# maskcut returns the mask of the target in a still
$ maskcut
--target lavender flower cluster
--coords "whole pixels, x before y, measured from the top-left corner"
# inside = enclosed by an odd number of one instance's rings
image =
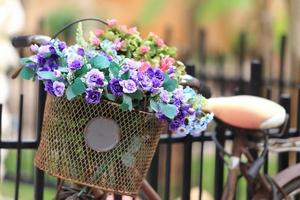
[[[75,45],[67,46],[64,42],[57,40],[51,40],[48,44],[40,46],[32,45],[31,49],[34,54],[32,56],[22,59],[23,68],[21,74],[23,78],[27,79],[36,78],[43,81],[45,86],[45,90],[50,94],[59,97],[64,96],[70,100],[81,95],[89,104],[98,104],[104,99],[114,101],[120,104],[121,109],[126,110],[138,109],[150,112],[154,112],[157,118],[168,121],[170,130],[186,134],[191,134],[203,131],[214,115],[202,112],[202,108],[205,103],[205,98],[198,94],[192,89],[188,87],[184,88],[178,84],[180,80],[180,76],[183,72],[182,68],[182,64],[174,59],[171,54],[166,53],[162,53],[162,48],[166,48],[162,40],[151,35],[151,41],[155,38],[158,55],[151,56],[157,61],[147,60],[146,54],[153,49],[141,43],[134,50],[136,57],[131,57],[123,53],[129,49],[123,49],[124,45],[132,42],[132,36],[139,41],[143,41],[139,37],[136,29],[132,29],[127,33],[129,38],[123,38],[111,39],[105,35],[105,32],[98,33],[99,37],[91,39],[87,46],[79,45],[83,42],[78,41]],[[116,29],[114,23],[108,31],[119,30],[123,28]]]

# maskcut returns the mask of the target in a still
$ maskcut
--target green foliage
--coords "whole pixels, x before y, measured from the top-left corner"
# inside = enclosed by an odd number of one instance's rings
[[[168,5],[166,0],[148,0],[148,1],[144,7],[144,8],[141,12],[137,18],[138,20],[138,24],[148,24],[154,21],[156,16],[159,16],[159,14],[164,7]]]
[[[119,72],[121,68],[117,63],[113,62],[111,62],[109,66],[109,72],[115,77],[119,77]]]
[[[38,71],[36,72],[38,76],[44,79],[51,80],[56,80],[57,79],[54,74],[54,72],[48,71]]]
[[[232,11],[234,9],[244,9],[249,7],[253,2],[250,0],[210,0],[208,1],[203,1],[199,6],[196,11],[196,19],[199,21],[203,22],[207,22],[207,23],[223,15],[224,13]]]
[[[78,18],[78,13],[80,13],[76,7],[77,6],[73,6],[71,7],[62,7],[47,15],[44,19],[44,27],[49,31],[49,35],[52,35],[62,28],[62,27]],[[61,34],[62,38],[66,40],[70,39],[72,35],[75,31],[75,27],[71,27],[62,33]]]
[[[125,94],[123,96],[123,101],[120,107],[121,107],[122,111],[132,111],[133,107],[132,102],[132,98],[129,96]]]
[[[34,77],[35,76],[35,72],[29,68],[27,67],[23,67],[20,73],[20,74],[23,79],[28,80]]]
[[[90,60],[90,64],[91,64],[93,68],[104,69],[109,67],[110,66],[110,62],[109,61],[106,57],[101,55],[98,55],[96,56]]]
[[[76,32],[76,41],[80,46],[85,47],[89,44],[85,41],[84,36],[82,25],[82,23],[80,22],[77,27]]]
[[[82,82],[80,78],[76,78],[74,82],[68,87],[66,91],[67,99],[70,100],[74,98],[74,97],[83,93],[84,93],[86,88],[84,83]]]
[[[171,104],[159,103],[159,107],[161,112],[166,116],[171,119],[175,119],[174,118],[176,115],[177,108],[176,106]]]
[[[166,73],[164,74],[165,78],[164,83],[163,85],[164,89],[170,92],[174,91],[176,89],[177,85],[177,81],[175,79],[171,79]]]
[[[150,99],[150,107],[153,111],[158,112],[159,108],[159,106],[158,102],[154,101],[156,100]]]

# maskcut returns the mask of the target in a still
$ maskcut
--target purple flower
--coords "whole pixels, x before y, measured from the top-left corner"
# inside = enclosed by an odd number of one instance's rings
[[[122,81],[122,79],[112,78],[114,79],[111,79],[108,85],[108,88],[113,95],[118,96],[122,96],[123,94],[123,89],[121,85],[120,86],[120,81]]]
[[[56,96],[63,96],[65,88],[65,84],[63,82],[55,81],[53,83],[53,91]]]
[[[138,73],[138,80],[139,84],[143,90],[148,91],[149,91],[152,89],[153,83],[152,85],[152,80],[147,76],[142,73]]]
[[[173,98],[176,100],[182,101],[184,98],[184,90],[181,88],[176,88],[173,92]]]
[[[45,57],[49,57],[53,54],[56,54],[56,51],[54,47],[50,45],[43,45],[39,47],[39,54],[43,56],[41,57],[47,58]]]
[[[53,82],[49,80],[48,81],[44,81],[45,88],[44,88],[46,92],[48,92],[50,94],[54,95],[53,84]]]
[[[170,100],[170,96],[168,92],[168,91],[162,89],[160,92],[160,98],[163,102],[168,103]]]
[[[161,80],[159,81],[163,82],[165,78],[162,70],[158,69],[157,69],[154,74],[156,79]]]
[[[152,81],[152,87],[151,91],[154,92],[156,92],[162,85],[162,81],[161,81],[158,79],[154,78]]]
[[[77,54],[81,56],[84,56],[84,49],[80,47],[77,49]]]
[[[123,92],[126,93],[133,93],[137,90],[137,86],[135,82],[136,81],[134,81],[130,79],[126,80],[124,80],[120,81],[120,84],[123,88]]]
[[[37,54],[37,60],[38,64],[42,65],[43,64],[44,64],[46,60],[41,54]]]
[[[86,75],[86,82],[89,87],[103,87],[105,84],[105,78],[103,72],[102,72],[97,69],[91,69]]]
[[[150,67],[145,71],[145,75],[149,77],[151,80],[155,75],[155,73],[153,68],[151,67]]]
[[[92,104],[96,104],[100,103],[100,101],[102,94],[100,91],[92,89],[93,88],[87,88],[85,92],[85,99],[88,103]]]
[[[66,43],[61,41],[59,41],[58,45],[58,49],[61,51],[63,51],[66,47]]]
[[[58,69],[59,65],[59,64],[57,59],[54,59],[50,57],[50,58],[45,59],[43,64],[40,65],[40,69],[38,70],[43,71],[55,71],[53,70]]]
[[[37,44],[33,44],[30,46],[30,50],[35,53],[38,53],[39,47]]]
[[[81,56],[77,55],[78,56],[72,56],[67,59],[68,68],[72,71],[74,71],[80,69],[83,65],[84,63]]]
[[[177,129],[184,124],[184,119],[178,118],[176,117],[175,119],[171,121],[169,125],[169,129],[174,131],[175,130]]]

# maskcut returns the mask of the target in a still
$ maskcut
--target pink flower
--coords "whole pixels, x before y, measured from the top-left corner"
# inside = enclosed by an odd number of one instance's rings
[[[128,33],[128,30],[126,25],[119,25],[118,28],[122,31],[126,33]]]
[[[123,47],[124,43],[125,42],[120,39],[116,39],[114,42],[116,52],[117,51],[118,51]]]
[[[151,47],[147,46],[144,45],[140,47],[140,49],[141,53],[145,54],[146,53],[151,49],[149,48]]]
[[[128,33],[132,35],[133,34],[138,33],[137,29],[138,28],[134,26],[134,27],[129,28]]]
[[[162,71],[166,71],[173,65],[175,61],[174,58],[169,57],[166,57],[162,58],[160,63],[160,67]]]
[[[107,22],[108,26],[111,27],[115,26],[117,24],[117,20],[115,19],[108,19]]]
[[[98,37],[102,36],[104,33],[105,32],[101,29],[96,29],[95,31],[95,35]]]
[[[156,45],[159,47],[160,47],[164,46],[164,42],[163,39],[162,39],[159,37],[158,36],[155,40]]]
[[[138,72],[145,72],[150,66],[151,68],[151,66],[150,62],[146,61],[147,62],[141,62],[141,63],[138,69]]]
[[[96,37],[94,37],[91,39],[91,43],[95,46],[99,46],[100,44],[100,40]]]

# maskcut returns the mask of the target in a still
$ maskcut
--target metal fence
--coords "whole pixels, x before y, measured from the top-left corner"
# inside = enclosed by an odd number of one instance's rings
[[[199,170],[200,171],[198,179],[199,197],[200,199],[203,189],[203,176],[205,176],[203,166],[203,162],[205,158],[205,151],[204,147],[207,142],[211,140],[209,133],[204,133],[198,136],[181,136],[174,134],[165,134],[161,136],[160,143],[156,154],[152,162],[148,177],[151,184],[156,191],[160,186],[163,191],[161,194],[163,199],[167,200],[171,198],[171,172],[172,146],[178,144],[183,144],[182,163],[182,171],[177,175],[182,175],[181,190],[181,199],[186,200],[190,199],[191,179],[194,175],[192,173],[192,148],[193,144],[200,145]],[[299,117],[290,120],[297,120],[297,127],[290,128],[283,137],[300,136],[300,87],[295,83],[287,83],[283,81],[284,65],[284,43],[283,41],[280,56],[280,63],[281,75],[278,80],[266,81],[263,78],[263,66],[261,61],[254,60],[251,65],[251,79],[247,83],[241,76],[234,79],[228,79],[222,74],[219,76],[209,77],[202,74],[199,78],[203,80],[216,82],[222,92],[229,84],[231,89],[236,89],[236,94],[250,94],[260,96],[264,94],[265,97],[270,98],[275,86],[280,95],[285,87],[288,86],[297,89],[298,95],[297,112]],[[33,150],[37,148],[39,143],[42,124],[44,106],[46,94],[43,90],[43,86],[39,83],[37,114],[36,139],[33,141],[22,141],[22,123],[24,115],[23,110],[23,95],[21,94],[19,98],[18,137],[18,141],[2,141],[0,132],[0,149],[7,149],[16,150],[16,168],[15,177],[6,177],[15,180],[15,189],[14,200],[19,199],[20,184],[23,179],[21,175],[22,169],[21,162],[23,150]],[[220,199],[224,181],[224,161],[220,158],[218,150],[216,149],[214,160],[215,160],[214,173],[214,199]],[[43,200],[44,184],[54,186],[53,183],[46,182],[44,173],[35,167],[34,175],[30,181],[34,184],[34,200]],[[225,142],[232,139],[232,135],[221,125],[217,124],[215,130],[219,139],[221,144],[225,145]],[[278,171],[288,166],[289,153],[280,153],[278,161]],[[279,101],[286,109],[289,114],[291,110],[291,97],[286,95],[280,97]],[[201,46],[206,41],[201,41],[199,56],[201,65],[205,70],[205,47]],[[244,61],[244,49],[243,39],[241,39],[239,59],[240,67]],[[190,74],[195,75],[195,66],[189,66],[187,70]],[[163,178],[159,177],[159,171],[163,165],[165,173]],[[160,148],[165,148],[164,155],[158,152]],[[221,68],[224,59],[220,58],[219,61]],[[0,122],[2,118],[1,111],[3,106],[0,106]],[[267,172],[268,161],[263,170]],[[300,157],[298,154],[296,162],[300,162]],[[163,183],[159,183],[159,179],[163,179]],[[116,196],[116,199],[120,199],[120,196]],[[250,198],[251,194],[247,196]]]

